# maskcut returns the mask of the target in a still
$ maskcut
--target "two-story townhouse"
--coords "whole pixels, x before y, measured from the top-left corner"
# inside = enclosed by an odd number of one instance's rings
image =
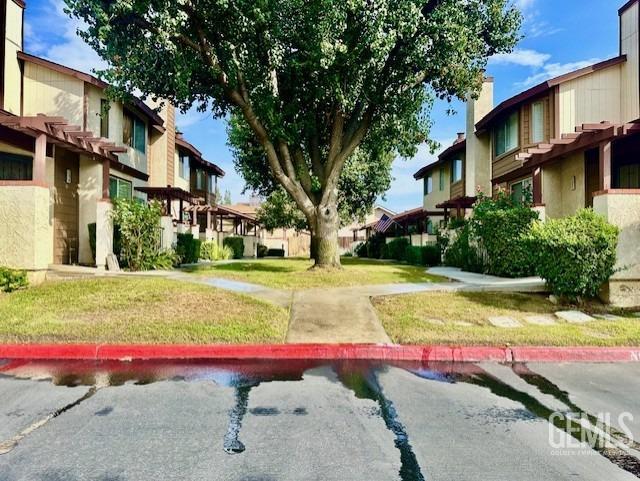
[[[465,215],[466,210],[473,206],[478,191],[489,192],[491,188],[490,168],[488,155],[490,147],[488,139],[474,134],[475,123],[481,120],[493,107],[493,78],[487,76],[483,81],[482,89],[476,98],[468,97],[466,104],[467,132],[471,132],[472,136],[460,131],[453,144],[440,153],[436,161],[423,167],[414,174],[414,179],[423,181],[423,208],[429,219],[428,228],[446,222],[449,216],[460,217]]]
[[[486,193],[502,189],[519,199],[529,195],[542,219],[568,216],[585,207],[591,207],[621,229],[617,253],[619,270],[610,280],[602,297],[620,306],[640,306],[640,16],[640,0],[630,0],[619,9],[619,55],[615,57],[543,82],[487,110],[488,94],[468,101],[465,158],[463,165],[465,184],[465,195],[472,199],[474,187]],[[449,191],[449,202],[435,203],[436,195],[425,195],[425,207],[452,207],[456,196]],[[439,165],[434,164],[425,168],[419,175],[436,175]],[[449,155],[445,152],[438,161],[444,165]]]
[[[475,136],[491,142],[491,176],[493,189],[503,188],[519,199],[529,190],[534,205],[543,219],[568,216],[585,207],[591,207],[621,229],[617,253],[619,271],[612,277],[603,293],[606,300],[622,306],[640,306],[640,134],[640,0],[630,0],[619,9],[619,55],[586,68],[568,73],[535,86],[503,102],[475,125]]]
[[[175,111],[172,105],[156,105],[152,108],[137,98],[124,102],[109,100],[105,90],[109,85],[91,75],[23,52],[23,26],[25,3],[19,0],[0,0],[0,32],[5,33],[0,48],[0,222],[9,227],[0,231],[0,264],[28,270],[32,278],[41,278],[50,264],[94,263],[89,226],[95,225],[95,264],[103,268],[112,249],[111,199],[124,197],[146,200],[148,187],[166,188],[174,183],[180,141],[175,136]],[[180,194],[190,201],[201,197],[199,187],[208,192],[211,180],[194,177],[194,188],[188,183]],[[201,171],[224,175],[218,167],[205,161],[197,150],[187,143],[194,153],[195,174]]]
[[[460,216],[465,211],[461,201],[465,196],[465,182],[464,171],[466,148],[465,133],[459,133],[453,144],[440,153],[436,161],[418,170],[414,175],[415,180],[422,180],[423,186],[423,210],[432,213],[430,219],[432,224],[441,224],[448,216],[448,208],[443,206],[459,202],[457,208],[451,213],[455,216]]]

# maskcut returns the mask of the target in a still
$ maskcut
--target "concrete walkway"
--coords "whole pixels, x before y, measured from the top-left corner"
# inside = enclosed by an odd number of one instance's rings
[[[538,277],[515,278],[515,279],[499,277],[476,273],[462,271],[461,269],[450,267],[434,267],[427,270],[428,273],[448,278],[462,283],[470,287],[477,287],[483,290],[521,292],[542,292],[546,291],[546,286],[544,280]]]
[[[336,289],[312,289],[294,292],[289,328],[286,339],[286,343],[377,343],[392,344],[390,340],[378,318],[369,297],[365,295],[355,295],[350,290]]]

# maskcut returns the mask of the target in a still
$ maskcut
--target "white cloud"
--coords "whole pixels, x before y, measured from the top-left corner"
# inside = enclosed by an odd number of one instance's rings
[[[565,63],[551,63],[544,65],[542,71],[536,73],[528,77],[523,81],[516,84],[516,86],[526,88],[537,84],[549,79],[557,77],[562,75],[594,64],[600,61],[600,59],[594,58],[585,60]]]
[[[528,10],[532,8],[536,0],[516,0],[515,5],[516,7],[522,11],[524,11]]]
[[[493,55],[490,60],[491,63],[499,65],[504,64],[513,64],[522,66],[541,67],[551,58],[551,55],[530,49],[516,49],[510,53]]]
[[[188,128],[202,121],[211,120],[212,117],[211,112],[199,112],[195,106],[184,113],[177,111],[176,114],[176,124],[179,128],[183,130]]]
[[[95,69],[105,68],[106,64],[77,34],[77,30],[85,25],[79,20],[68,16],[64,11],[64,2],[60,0],[49,0],[43,7],[45,14],[29,18],[25,25],[25,37],[29,51],[55,62],[85,72],[90,73]],[[46,33],[55,25],[55,36]],[[45,32],[42,36],[39,32]],[[53,37],[53,43],[49,43]]]

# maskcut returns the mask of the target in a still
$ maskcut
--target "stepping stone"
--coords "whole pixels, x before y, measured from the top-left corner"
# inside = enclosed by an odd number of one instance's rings
[[[496,327],[505,328],[515,328],[522,327],[521,323],[517,320],[513,318],[505,316],[493,316],[488,318],[489,323]]]
[[[611,314],[594,314],[593,317],[597,319],[603,320],[614,321],[622,320],[623,318],[619,316]]]
[[[556,324],[556,318],[551,315],[535,315],[531,316],[528,316],[524,318],[527,323],[531,324],[544,326],[548,326]]]
[[[472,323],[465,321],[454,321],[453,324],[457,326],[464,327],[472,327],[473,325]]]
[[[555,313],[558,318],[570,323],[580,324],[590,322],[595,320],[594,318],[580,311],[575,310],[571,311],[559,311]]]
[[[431,324],[439,325],[443,325],[446,323],[443,321],[444,320],[432,318],[434,319],[428,318],[430,319],[425,319],[424,322]]]

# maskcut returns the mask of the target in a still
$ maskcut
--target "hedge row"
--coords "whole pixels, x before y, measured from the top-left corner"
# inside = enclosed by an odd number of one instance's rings
[[[383,236],[375,235],[366,242],[359,245],[356,249],[356,254],[360,257],[383,259],[387,259],[406,262],[410,264],[424,266],[435,266],[440,264],[441,260],[441,252],[438,245],[415,246],[411,246],[409,240],[405,238],[398,238],[387,243]]]

